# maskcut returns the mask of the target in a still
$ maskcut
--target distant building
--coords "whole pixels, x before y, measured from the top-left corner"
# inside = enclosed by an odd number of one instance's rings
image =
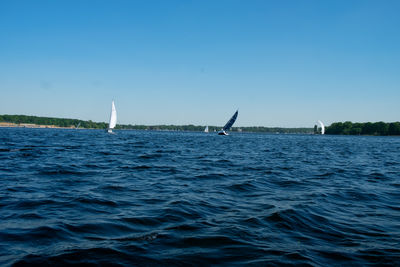
[[[24,123],[19,124],[20,127],[31,128],[35,128],[39,126],[35,124]]]

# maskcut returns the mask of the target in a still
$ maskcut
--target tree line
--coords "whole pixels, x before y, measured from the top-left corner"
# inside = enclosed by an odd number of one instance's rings
[[[325,134],[338,135],[400,135],[400,122],[390,122],[392,123],[379,122],[353,123],[349,121],[344,122],[336,122],[326,127]],[[107,129],[108,124],[104,122],[97,122],[74,119],[62,118],[45,117],[21,115],[0,115],[0,122],[4,122],[18,124],[29,124],[76,128],[95,129]],[[117,124],[116,129],[121,129],[126,130],[130,129],[137,130],[152,130],[175,131],[203,131],[206,126],[192,125],[154,125],[150,126],[146,125]],[[255,126],[251,127],[234,127],[229,131],[236,132],[248,132],[271,133],[298,134],[312,134],[315,130],[312,128],[292,128],[270,127]],[[218,131],[223,127],[219,126],[209,126],[209,132]]]
[[[88,121],[81,120],[75,119],[60,118],[46,117],[31,116],[23,115],[0,115],[0,122],[5,122],[19,124],[28,124],[43,125],[63,127],[75,127],[96,129],[103,129],[107,128],[108,123],[100,122],[94,122],[90,120]]]
[[[392,123],[379,122],[353,123],[349,121],[344,122],[336,122],[327,127],[325,133],[335,135],[380,135],[384,136],[389,135],[400,135],[400,122],[390,122]]]
[[[45,125],[62,127],[73,128],[100,129],[106,129],[109,125],[104,122],[97,122],[74,119],[60,118],[44,117],[21,115],[0,115],[0,122],[3,122],[19,124],[26,124]],[[152,130],[175,131],[203,131],[206,126],[190,125],[154,125],[150,126],[146,125],[117,124],[116,129],[121,129],[126,130],[130,129],[137,130]],[[255,126],[253,127],[234,127],[229,131],[238,132],[250,132],[271,133],[302,134],[310,134],[314,130],[311,128],[291,128],[269,127],[263,127]],[[209,132],[219,131],[223,126],[209,126]]]

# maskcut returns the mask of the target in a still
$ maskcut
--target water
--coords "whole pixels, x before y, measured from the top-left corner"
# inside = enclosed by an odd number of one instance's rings
[[[97,130],[0,129],[0,265],[62,265],[66,264],[133,265],[229,265],[288,264],[333,265],[400,264],[400,137],[374,137],[236,134],[227,136],[199,133],[120,131],[114,136]]]

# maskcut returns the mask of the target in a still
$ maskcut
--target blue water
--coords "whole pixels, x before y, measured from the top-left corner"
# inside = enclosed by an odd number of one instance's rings
[[[16,129],[0,128],[0,265],[32,266],[76,264],[121,265],[246,265],[288,264],[335,265],[400,264],[400,137],[385,137],[239,134],[220,136],[213,134],[176,132],[119,131],[114,136],[98,130]]]

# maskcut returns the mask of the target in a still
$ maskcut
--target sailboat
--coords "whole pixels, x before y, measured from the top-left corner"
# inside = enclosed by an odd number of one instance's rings
[[[218,133],[218,135],[227,135],[229,134],[225,132],[230,129],[236,120],[238,115],[238,109],[234,114],[221,130]]]
[[[206,126],[204,130],[205,133],[208,133],[209,131],[208,126]]]
[[[117,119],[117,115],[115,105],[113,100],[112,103],[111,113],[110,117],[109,126],[107,130],[108,133],[113,133],[112,130],[116,125]]]
[[[315,128],[316,127],[317,134],[321,134],[321,135],[325,134],[325,127],[323,123],[321,122],[323,121],[318,120],[317,123],[319,126],[319,128],[316,124]]]

